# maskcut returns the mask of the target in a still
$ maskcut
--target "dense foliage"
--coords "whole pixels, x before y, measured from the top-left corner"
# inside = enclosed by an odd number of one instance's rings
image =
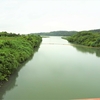
[[[7,33],[5,30],[4,32],[0,32],[0,37],[3,36],[7,37],[5,36],[10,37],[20,36],[20,34],[11,33]]]
[[[44,32],[38,33],[34,33],[32,34],[37,34],[43,36],[41,35],[48,36],[68,36],[72,35],[76,33],[76,31],[53,31],[51,32]]]
[[[39,45],[42,40],[40,36],[38,35],[22,35],[10,34],[6,32],[6,36],[5,34],[4,36],[5,33],[3,32],[1,32],[0,35],[0,81],[6,80],[7,81],[9,76],[12,74],[15,69],[16,69],[24,62],[28,59],[29,59],[29,57],[33,55],[34,51],[35,48],[39,46]]]
[[[100,34],[99,33],[95,33],[95,34],[89,31],[81,31],[83,32],[78,32],[78,33],[71,36],[67,38],[68,41],[74,43],[87,46],[94,47],[100,47]]]

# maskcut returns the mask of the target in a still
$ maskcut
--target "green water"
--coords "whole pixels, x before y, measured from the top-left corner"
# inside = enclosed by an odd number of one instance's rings
[[[69,99],[88,98],[96,98],[100,97],[100,50],[96,49],[88,48],[87,47],[75,46],[70,45],[66,40],[62,39],[59,37],[51,37],[49,38],[43,38],[43,42],[41,43],[40,47],[36,53],[34,54],[33,58],[24,65],[12,76],[8,82],[4,84],[4,86],[0,88],[0,100],[65,100]]]

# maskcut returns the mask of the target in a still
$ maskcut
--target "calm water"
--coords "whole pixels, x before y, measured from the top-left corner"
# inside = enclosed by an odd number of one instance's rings
[[[9,81],[10,82],[5,83],[3,87],[1,88],[0,89],[0,100],[65,100],[69,99],[88,98],[93,98],[100,97],[100,50],[96,49],[86,48],[88,47],[74,46],[70,45],[67,41],[62,39],[59,37],[51,37],[49,38],[43,38],[43,41],[38,50],[34,55],[33,58],[24,65],[13,75]]]

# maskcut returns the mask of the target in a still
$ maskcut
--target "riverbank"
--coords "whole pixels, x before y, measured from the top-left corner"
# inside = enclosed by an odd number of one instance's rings
[[[62,37],[62,38],[67,40],[71,43],[78,45],[80,45],[90,47],[100,48],[100,34],[98,33],[87,32],[86,30],[86,32],[84,31],[82,32],[78,32],[78,33],[73,35],[69,37]]]
[[[17,35],[11,36],[13,35],[12,33],[10,37],[9,33],[7,33],[5,37],[4,33],[0,38],[0,86],[2,85],[4,81],[8,81],[9,79],[9,78],[18,67],[32,56],[35,50],[35,48],[39,47],[40,43],[41,43],[42,39],[39,35]]]
[[[100,47],[95,47],[83,45],[74,43],[69,42],[72,44],[68,44],[73,46],[82,47],[91,48],[92,50],[92,48],[96,49],[100,49]],[[63,37],[61,38],[67,40],[67,37]]]

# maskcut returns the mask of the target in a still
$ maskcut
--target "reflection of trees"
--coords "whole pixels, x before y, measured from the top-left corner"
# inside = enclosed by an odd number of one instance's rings
[[[99,57],[100,57],[100,48],[98,51],[97,49],[96,56]]]
[[[34,54],[28,59],[30,60],[28,60],[20,66],[17,70],[17,72],[16,70],[10,78],[8,82],[4,82],[4,84],[1,88],[0,86],[0,100],[3,100],[3,95],[7,93],[6,92],[11,90],[12,89],[17,86],[16,84],[16,80],[18,76],[18,72],[22,69],[21,68],[25,66],[25,64],[33,58]],[[34,53],[38,51],[38,48],[36,48],[34,52]]]
[[[95,53],[97,57],[100,57],[100,48],[92,48],[83,46],[77,45],[73,45],[73,47],[74,47],[79,51],[84,52],[82,53],[87,53],[94,54]]]
[[[3,96],[6,92],[7,91],[8,91],[15,87],[16,86],[18,86],[14,83],[16,83],[16,80],[18,76],[18,72],[17,71],[13,74],[14,75],[10,77],[9,81],[4,83],[4,84],[0,89],[0,100],[3,100]]]

